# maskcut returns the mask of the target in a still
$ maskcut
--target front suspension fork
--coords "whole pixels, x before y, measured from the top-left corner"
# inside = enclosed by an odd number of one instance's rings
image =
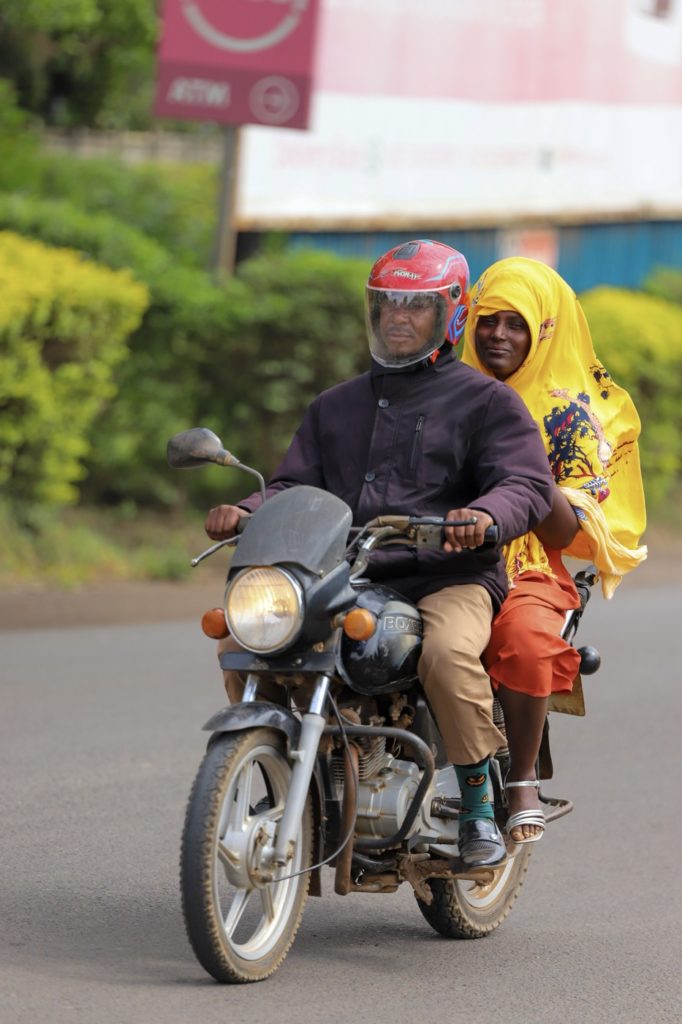
[[[323,673],[316,681],[308,710],[302,717],[300,734],[297,748],[290,750],[290,757],[293,763],[290,785],[282,817],[277,828],[275,845],[271,855],[271,862],[278,867],[284,866],[293,856],[295,838],[304,810],[314,770],[321,737],[327,723],[325,711],[332,677]],[[257,676],[250,674],[247,680],[243,700],[250,701],[256,699],[257,687]]]

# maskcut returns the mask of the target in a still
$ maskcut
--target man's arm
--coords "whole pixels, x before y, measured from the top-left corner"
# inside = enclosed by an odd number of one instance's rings
[[[512,389],[502,385],[493,391],[483,422],[471,450],[480,496],[470,505],[489,514],[499,527],[501,544],[528,532],[548,516],[551,510],[555,486],[538,429],[524,403]]]
[[[270,497],[276,493],[289,487],[303,484],[325,488],[318,441],[317,422],[317,399],[308,409],[284,457],[268,482],[265,496]],[[236,505],[220,505],[210,510],[205,523],[205,531],[212,540],[228,539],[234,535],[239,518],[256,509],[261,505],[261,492],[254,492]]]

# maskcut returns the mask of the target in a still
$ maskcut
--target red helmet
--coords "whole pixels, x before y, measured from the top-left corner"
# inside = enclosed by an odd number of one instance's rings
[[[457,346],[462,335],[469,305],[469,269],[463,255],[445,244],[431,240],[415,240],[400,245],[379,258],[372,267],[366,287],[366,322],[371,354],[376,361],[385,366],[397,367],[410,365],[431,356],[446,340]]]

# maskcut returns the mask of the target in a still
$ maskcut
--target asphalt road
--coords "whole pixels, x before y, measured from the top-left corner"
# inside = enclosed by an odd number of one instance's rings
[[[588,718],[551,717],[556,776],[548,791],[575,800],[575,813],[553,824],[533,855],[525,888],[508,921],[489,939],[456,943],[438,937],[423,921],[406,886],[396,895],[335,897],[328,874],[323,899],[310,899],[297,941],[280,971],[264,984],[218,987],[197,965],[186,941],[180,913],[177,880],[178,847],[185,802],[206,739],[199,727],[223,701],[210,644],[191,622],[0,633],[0,1021],[103,1024],[276,1021],[471,1022],[590,1024],[679,1022],[682,1012],[680,979],[681,920],[679,782],[681,697],[676,646],[679,637],[682,587],[629,588],[626,583],[610,605],[595,598],[581,632],[581,642],[599,645],[605,665],[587,684]]]

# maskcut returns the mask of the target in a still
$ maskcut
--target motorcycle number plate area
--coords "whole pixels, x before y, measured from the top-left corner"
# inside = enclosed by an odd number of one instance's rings
[[[274,565],[280,563],[294,563],[311,572],[326,575],[344,559],[348,534],[352,521],[352,514],[348,505],[336,496],[317,488],[301,485],[284,490],[270,498],[252,514],[248,525],[241,535],[231,562],[231,570],[254,565]]]
[[[567,693],[554,693],[549,697],[548,711],[578,716],[585,716],[586,711],[581,677],[579,673],[574,680],[571,692]]]

